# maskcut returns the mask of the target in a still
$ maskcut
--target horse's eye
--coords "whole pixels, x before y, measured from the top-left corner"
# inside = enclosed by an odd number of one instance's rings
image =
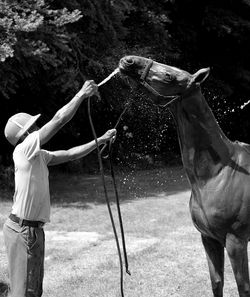
[[[173,81],[175,79],[173,75],[169,73],[166,73],[165,76],[165,80],[168,81]]]

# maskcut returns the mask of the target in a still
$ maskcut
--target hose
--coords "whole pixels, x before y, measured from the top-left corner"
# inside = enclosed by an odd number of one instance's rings
[[[131,274],[128,267],[128,262],[126,249],[126,245],[124,232],[123,225],[122,217],[120,208],[120,204],[119,199],[117,187],[115,177],[113,166],[112,157],[112,141],[110,141],[109,148],[109,160],[111,175],[113,183],[116,200],[117,209],[120,227],[121,234],[122,238],[122,242],[124,254],[124,258],[126,271],[127,274],[131,275]]]
[[[123,265],[121,251],[118,237],[116,229],[112,212],[106,186],[102,160],[101,153],[100,149],[98,144],[97,137],[92,119],[91,115],[90,102],[90,97],[88,97],[88,114],[89,120],[96,145],[100,172],[102,180],[103,187],[104,189],[105,198],[110,218],[113,231],[116,243],[119,260],[120,266],[120,286],[121,296],[124,297],[123,278]]]

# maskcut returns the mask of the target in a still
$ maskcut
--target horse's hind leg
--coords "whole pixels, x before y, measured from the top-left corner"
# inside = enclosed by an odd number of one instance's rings
[[[208,263],[213,293],[214,297],[221,297],[223,296],[224,274],[224,247],[217,241],[209,237],[203,236],[202,234],[202,240],[205,250]]]
[[[248,268],[248,261],[247,246],[248,242],[244,240],[239,239],[239,238],[232,234],[228,234],[226,240],[226,247],[231,263],[235,277],[238,289],[239,295],[241,297],[250,297],[249,271]]]

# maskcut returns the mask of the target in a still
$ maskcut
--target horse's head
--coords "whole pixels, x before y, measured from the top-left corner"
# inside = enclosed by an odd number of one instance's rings
[[[194,74],[191,74],[186,71],[174,67],[159,63],[147,58],[136,56],[125,56],[120,60],[119,65],[119,69],[121,74],[127,77],[138,84],[142,85],[155,96],[152,97],[154,103],[159,104],[166,104],[170,102],[173,98],[173,96],[183,96],[199,86],[207,77],[209,74],[210,68],[205,68],[201,69]]]

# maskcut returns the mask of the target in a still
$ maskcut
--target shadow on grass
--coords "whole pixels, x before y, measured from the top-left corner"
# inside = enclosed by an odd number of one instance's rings
[[[120,172],[115,176],[120,202],[124,202],[139,198],[154,197],[162,197],[174,194],[182,191],[186,191],[190,189],[186,176],[182,167],[172,167],[170,168],[124,172]],[[79,175],[63,173],[52,173],[50,177],[51,203],[55,205],[59,205],[63,207],[73,207],[86,209],[91,208],[91,204],[101,204],[106,203],[101,176],[99,175]],[[115,202],[115,194],[112,180],[108,172],[105,176],[105,180],[108,196],[111,202]]]

